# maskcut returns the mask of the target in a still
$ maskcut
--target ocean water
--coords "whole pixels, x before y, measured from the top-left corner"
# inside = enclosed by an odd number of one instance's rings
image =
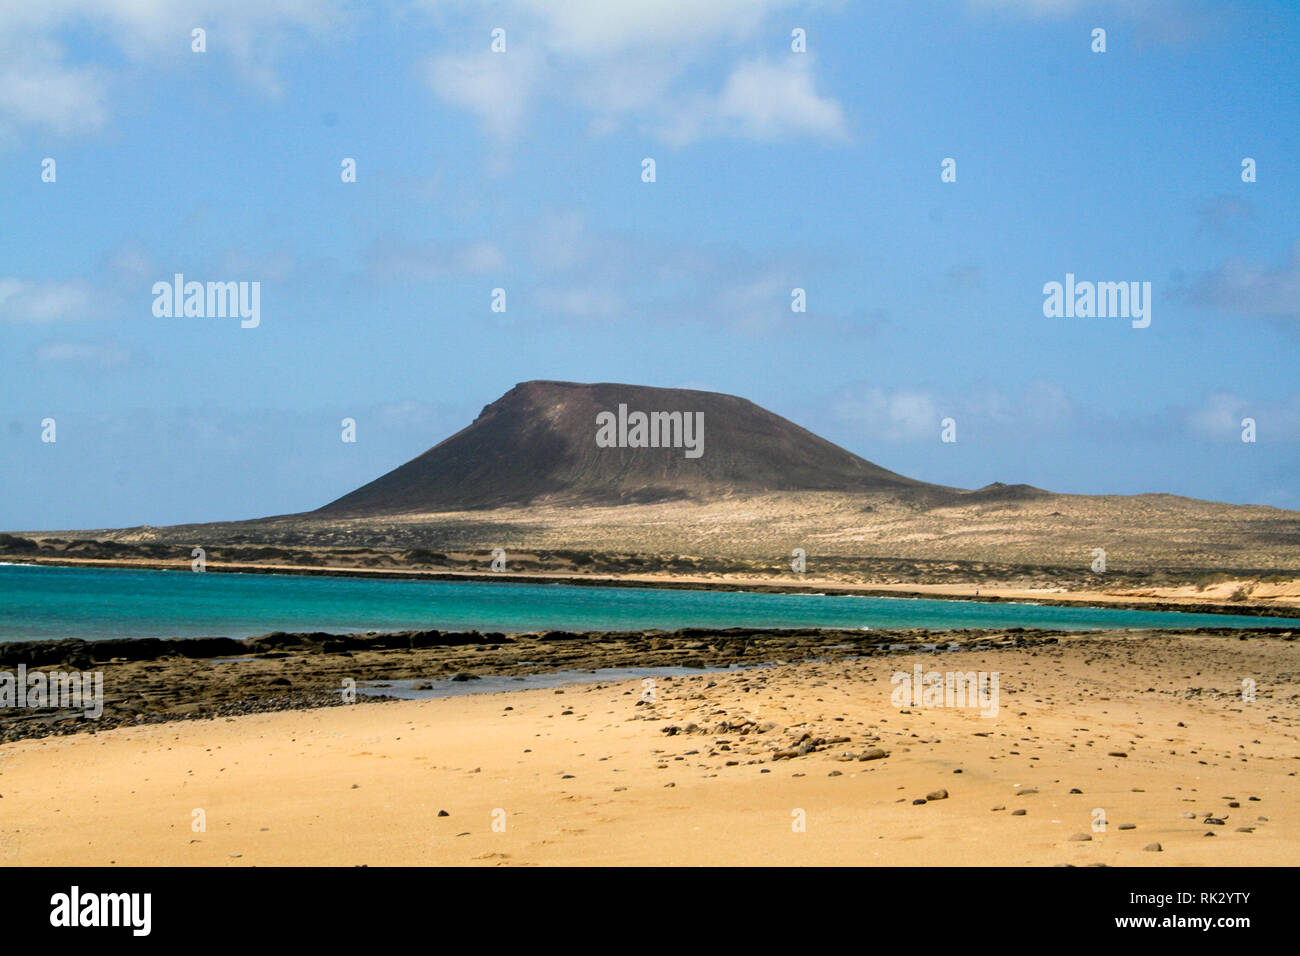
[[[917,599],[511,583],[484,581],[436,581],[213,572],[95,569],[0,565],[0,640],[137,637],[252,636],[273,631],[361,632],[418,629],[501,631],[674,629],[684,627],[988,628],[1027,627],[1086,629],[1090,628],[1300,625],[1299,619]]]

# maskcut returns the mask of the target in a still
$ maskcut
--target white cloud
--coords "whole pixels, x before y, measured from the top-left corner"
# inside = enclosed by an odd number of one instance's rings
[[[837,100],[817,94],[813,80],[809,58],[805,55],[779,62],[752,60],[739,63],[731,70],[717,95],[697,94],[671,111],[658,131],[670,145],[681,146],[708,135],[739,136],[761,141],[789,140],[804,137],[843,142],[848,136],[844,111]]]
[[[519,0],[511,6],[515,13],[530,14],[541,22],[548,46],[554,50],[583,56],[604,55],[650,46],[677,47],[715,41],[719,38],[737,39],[751,36],[773,11],[798,6],[793,0],[711,0],[707,4],[695,0]]]
[[[62,62],[62,52],[58,45],[39,40],[23,50],[0,42],[0,119],[11,136],[14,128],[31,127],[65,135],[92,132],[104,126],[108,117],[106,102],[108,83],[105,71],[89,67],[73,67]]]
[[[782,65],[765,62],[747,62],[738,65],[729,76],[717,100],[717,113],[722,121],[732,123],[741,131],[757,139],[765,140],[787,138],[802,134],[830,139],[845,139],[847,134],[843,110],[838,102],[817,94],[805,57],[789,59]]]
[[[509,140],[520,130],[533,90],[536,71],[535,59],[529,54],[522,52],[503,55],[486,51],[458,56],[437,56],[427,61],[424,68],[426,80],[434,93],[446,102],[476,114],[490,136],[499,141]]]
[[[139,67],[154,68],[181,63],[191,56],[191,31],[198,26],[207,30],[208,56],[231,61],[242,80],[275,95],[281,88],[273,65],[290,37],[304,32],[320,37],[345,22],[343,0],[41,0],[35,3],[9,2],[0,4],[0,132],[12,137],[27,129],[75,136],[105,127],[110,117],[109,92],[127,81],[128,69],[74,61],[65,37],[72,31],[90,31],[96,40],[89,48],[99,50],[111,61],[122,57]]]
[[[425,79],[441,100],[474,113],[498,146],[519,135],[532,104],[551,99],[589,112],[589,133],[602,136],[631,121],[675,146],[707,135],[737,135],[770,141],[799,135],[845,139],[845,117],[839,102],[816,91],[809,55],[788,53],[786,63],[734,59],[739,43],[751,48],[759,35],[786,45],[791,24],[775,22],[774,12],[799,6],[790,0],[642,0],[514,0],[503,5],[493,22],[506,28],[506,53],[490,53],[486,30],[481,51],[433,56],[425,66]],[[426,0],[428,10],[445,11],[449,3]]]
[[[46,323],[69,319],[86,318],[95,298],[88,284],[77,280],[40,282],[9,277],[0,279],[0,320],[29,323]]]

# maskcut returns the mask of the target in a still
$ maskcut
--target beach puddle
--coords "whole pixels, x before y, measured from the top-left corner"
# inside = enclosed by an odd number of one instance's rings
[[[542,674],[512,676],[488,675],[466,680],[450,678],[434,679],[400,679],[380,681],[359,681],[356,687],[357,693],[366,696],[387,696],[411,700],[449,697],[544,688],[557,688],[572,684],[620,681],[653,678],[693,676],[701,674],[751,669],[738,666],[724,667],[674,667],[606,668],[591,670],[565,670]]]

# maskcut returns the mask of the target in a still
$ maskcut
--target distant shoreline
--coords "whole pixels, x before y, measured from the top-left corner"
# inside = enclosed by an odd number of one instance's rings
[[[805,594],[961,601],[996,604],[1034,604],[1052,606],[1216,614],[1259,617],[1300,618],[1300,605],[1198,600],[1166,600],[1117,595],[1097,591],[1073,592],[1074,597],[1062,596],[1059,589],[1048,593],[983,584],[935,585],[913,584],[896,585],[856,584],[821,580],[805,584],[784,583],[770,578],[701,579],[684,576],[593,574],[589,575],[555,572],[513,573],[509,572],[343,568],[321,566],[217,563],[209,560],[204,573],[236,573],[449,581],[476,581],[525,584],[558,584],[579,587],[608,587]],[[51,567],[171,571],[188,571],[188,562],[163,562],[144,559],[121,560],[14,555],[20,559],[5,563]]]

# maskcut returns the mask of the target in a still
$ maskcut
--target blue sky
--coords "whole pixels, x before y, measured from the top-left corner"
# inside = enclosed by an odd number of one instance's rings
[[[998,479],[1081,493],[1168,493],[1300,509],[1300,392],[1295,373],[1300,331],[1300,7],[1287,3],[1087,3],[1068,0],[917,0],[911,3],[533,0],[492,3],[265,0],[50,0],[0,11],[0,529],[83,528],[233,519],[313,509],[401,463],[457,430],[517,381],[540,378],[706,388],[745,396],[890,469],[935,482],[974,488]],[[194,280],[261,282],[261,325],[243,330],[237,318],[155,318],[151,286],[179,272]],[[1071,273],[1092,281],[1150,281],[1152,325],[1135,330],[1125,318],[1045,318],[1042,287]],[[357,443],[340,441],[342,418],[357,420]],[[1257,442],[1240,441],[1242,418],[1256,419]],[[794,287],[806,289],[807,313],[790,311]],[[957,182],[940,182],[944,158],[957,160]],[[490,311],[492,289],[506,289],[506,313]],[[957,442],[939,441],[945,417],[957,421]],[[345,157],[357,160],[357,182],[340,181]],[[807,53],[791,51],[792,29],[806,30]],[[206,29],[206,53],[191,51],[193,28]],[[57,442],[40,441],[44,418],[56,420]],[[1257,162],[1257,182],[1242,182],[1243,157]],[[657,181],[641,181],[643,158],[655,158]],[[1106,53],[1091,51],[1096,27],[1106,29]],[[56,160],[56,182],[41,181],[45,158]],[[505,53],[489,49],[496,28],[505,29]]]

